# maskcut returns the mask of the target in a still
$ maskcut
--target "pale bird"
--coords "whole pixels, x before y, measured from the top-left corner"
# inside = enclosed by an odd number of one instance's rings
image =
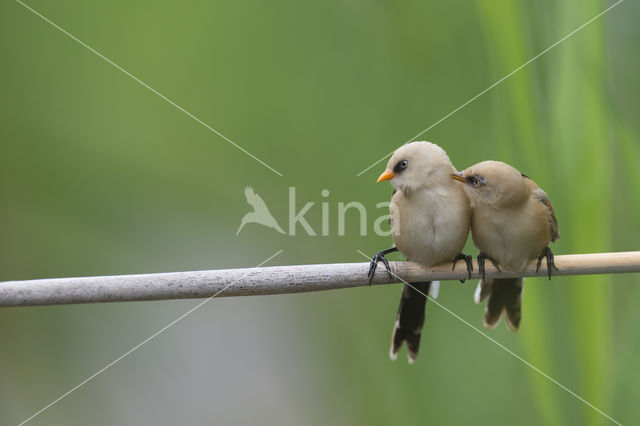
[[[446,261],[465,259],[470,274],[471,258],[461,254],[468,235],[470,224],[470,202],[462,187],[450,178],[455,170],[445,151],[435,144],[428,142],[412,142],[397,149],[389,160],[386,170],[378,177],[378,182],[389,180],[395,189],[391,198],[390,219],[394,247],[380,252],[372,259],[368,276],[372,279],[379,261],[390,271],[385,255],[398,250],[404,254],[408,260],[429,266]],[[407,342],[409,362],[413,364],[417,355],[425,316],[426,293],[430,292],[435,297],[439,287],[439,282],[410,283],[416,290],[405,284],[403,290],[393,331],[390,356],[393,361],[397,358],[397,353],[403,342]]]
[[[478,258],[479,267],[484,275],[484,259],[489,259],[509,271],[522,271],[531,260],[538,258],[538,269],[546,256],[549,279],[554,268],[553,255],[548,245],[559,238],[558,226],[554,210],[545,192],[532,180],[508,164],[496,161],[485,161],[472,166],[462,172],[453,174],[454,179],[464,183],[463,187],[469,196],[472,206],[471,230],[474,243],[481,253]],[[487,298],[484,317],[484,325],[489,328],[494,328],[503,313],[508,327],[514,332],[518,329],[521,319],[521,300],[523,289],[523,278],[496,279],[483,279],[479,283],[473,299],[478,303]]]
[[[253,207],[254,211],[246,214],[243,217],[239,228],[236,233],[237,236],[246,223],[255,223],[263,225],[276,230],[284,235],[284,232],[270,212],[262,198],[250,187],[245,187],[245,193],[246,199],[249,205]]]

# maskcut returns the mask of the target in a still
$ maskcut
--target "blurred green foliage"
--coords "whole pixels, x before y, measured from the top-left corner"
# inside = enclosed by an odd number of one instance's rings
[[[277,176],[18,4],[4,1],[0,6],[0,280],[255,266],[282,248],[273,265],[364,261],[355,249],[371,253],[389,246],[390,238],[359,235],[356,215],[349,216],[346,236],[339,237],[333,221],[330,236],[286,236],[253,224],[233,236],[248,207],[242,188],[252,185],[284,227],[288,213],[288,186],[296,186],[299,203],[316,201],[307,217],[314,228],[320,229],[320,202],[360,201],[367,204],[371,229],[378,202],[389,200],[390,187],[374,183],[383,163],[357,178],[357,173],[611,5],[600,1],[531,2],[437,1],[383,2],[345,1],[93,2],[32,0],[28,4],[285,175]],[[608,424],[608,420],[435,305],[429,304],[421,352],[417,365],[388,361],[387,348],[401,288],[390,286],[313,294],[214,300],[38,416],[29,424],[417,424]],[[638,250],[640,198],[640,108],[638,4],[626,1],[422,136],[445,147],[459,169],[485,159],[504,160],[524,171],[547,191],[559,217],[561,239],[553,247],[556,253]],[[638,276],[528,279],[521,330],[514,335],[501,325],[490,335],[623,424],[638,424],[640,324]],[[187,310],[195,301],[0,309],[0,424],[17,424]],[[444,283],[439,302],[480,328],[483,307],[471,303],[475,283]]]

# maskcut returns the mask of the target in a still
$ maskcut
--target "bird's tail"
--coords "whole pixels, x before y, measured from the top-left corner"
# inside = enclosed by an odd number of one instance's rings
[[[487,297],[484,318],[484,326],[493,330],[504,311],[505,319],[507,325],[511,331],[516,332],[519,326],[521,318],[521,298],[523,290],[523,278],[511,278],[507,279],[481,279],[474,295],[474,302],[479,303]]]
[[[422,329],[425,317],[425,307],[427,299],[426,295],[429,292],[432,282],[421,282],[419,283],[411,283],[411,286],[405,284],[403,290],[392,335],[392,340],[390,352],[390,358],[393,360],[397,359],[397,353],[405,340],[407,344],[409,362],[414,363],[418,352]],[[439,283],[434,282],[434,289],[435,291]]]

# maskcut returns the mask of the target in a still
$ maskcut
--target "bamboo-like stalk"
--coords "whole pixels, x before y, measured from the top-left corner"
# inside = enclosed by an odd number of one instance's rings
[[[369,263],[353,263],[304,265],[197,271],[111,276],[64,278],[0,282],[0,307],[131,301],[139,301],[196,298],[262,295],[309,292],[363,286],[368,286],[367,274]],[[557,276],[640,272],[640,251],[627,252],[567,255],[556,256],[555,261],[558,271],[552,272]],[[442,280],[456,280],[468,278],[464,262],[459,262],[453,271],[450,263],[427,267],[411,262],[390,262],[393,273],[407,282]],[[487,261],[486,276],[494,278],[546,276],[546,261],[536,273],[536,261],[532,262],[521,272],[498,271]],[[399,282],[387,272],[380,263],[373,284],[379,285]],[[475,260],[472,278],[480,278]]]

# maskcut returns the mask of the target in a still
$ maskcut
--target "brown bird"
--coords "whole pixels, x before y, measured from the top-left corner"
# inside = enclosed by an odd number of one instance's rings
[[[464,183],[463,187],[471,200],[472,207],[471,230],[474,243],[479,250],[478,265],[483,276],[474,295],[476,304],[487,298],[484,317],[484,325],[488,328],[494,328],[504,311],[507,325],[513,332],[517,331],[521,318],[521,298],[523,290],[523,278],[484,279],[484,259],[490,259],[499,270],[499,265],[510,271],[521,271],[532,260],[538,258],[538,269],[546,256],[549,280],[554,267],[553,255],[548,245],[559,238],[558,226],[554,210],[545,192],[532,180],[508,164],[496,161],[485,161],[472,166],[462,172],[452,174],[454,179]]]
[[[389,180],[395,189],[390,204],[390,221],[394,247],[378,252],[372,259],[369,272],[370,283],[380,260],[390,272],[389,264],[383,255],[400,250],[408,260],[429,266],[446,261],[465,260],[470,275],[471,258],[461,253],[469,232],[470,222],[470,202],[462,187],[450,178],[455,170],[443,148],[429,142],[413,142],[397,149],[389,160],[386,170],[378,177],[378,182]],[[407,342],[409,362],[413,363],[417,355],[425,314],[426,294],[430,291],[435,297],[439,287],[439,282],[422,282],[411,284],[415,289],[405,284],[402,295],[393,332],[390,356],[393,361],[397,358],[397,353],[403,342]]]

